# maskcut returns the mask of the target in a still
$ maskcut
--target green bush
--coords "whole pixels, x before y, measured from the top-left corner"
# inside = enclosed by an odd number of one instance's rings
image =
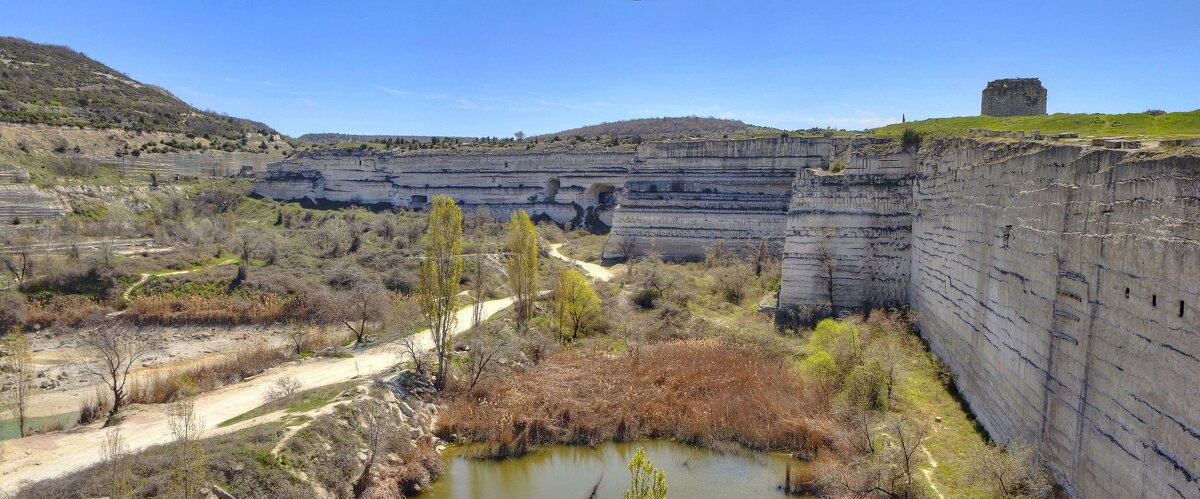
[[[903,151],[908,152],[915,152],[919,150],[922,140],[922,134],[919,132],[910,128],[905,128],[901,135],[901,146]]]
[[[813,353],[823,351],[827,353],[832,357],[840,371],[845,371],[851,365],[857,363],[860,357],[860,332],[857,326],[848,322],[831,319],[824,319],[818,323],[808,341],[808,352]]]
[[[852,367],[844,382],[842,391],[837,398],[852,407],[858,409],[882,410],[888,408],[887,392],[888,376],[886,371],[877,359],[872,359],[864,364],[856,365]]]

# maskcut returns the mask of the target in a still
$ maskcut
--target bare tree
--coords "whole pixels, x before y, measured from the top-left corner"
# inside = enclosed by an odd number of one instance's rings
[[[726,239],[721,239],[705,248],[705,264],[710,267],[727,265],[734,258],[734,252],[729,246]]]
[[[626,352],[636,360],[640,359],[641,347],[645,342],[647,330],[644,324],[633,320],[636,312],[630,308],[629,301],[621,300],[615,308],[611,311],[613,324],[617,324],[617,335],[625,345]]]
[[[289,320],[285,325],[283,333],[288,342],[293,348],[294,352],[298,355],[302,353],[308,341],[308,333],[306,324],[296,320]]]
[[[522,131],[518,131],[514,133],[514,138],[519,142],[523,141],[526,136],[526,134]]]
[[[413,369],[418,373],[424,375],[428,373],[428,366],[431,359],[431,355],[427,348],[420,344],[417,334],[410,334],[400,339],[398,346],[400,355],[411,364]]]
[[[36,253],[34,246],[35,241],[33,235],[29,233],[19,233],[9,239],[7,248],[0,252],[0,261],[19,287],[25,283],[34,273]]]
[[[627,235],[622,235],[617,242],[617,253],[620,253],[620,260],[629,265],[629,275],[634,275],[634,252],[637,251],[637,239],[635,236]]]
[[[19,326],[14,326],[3,338],[2,342],[5,370],[13,373],[14,380],[12,386],[8,388],[4,394],[17,418],[18,429],[21,436],[27,436],[27,412],[29,399],[32,391],[32,380],[34,376],[34,367],[32,361],[32,347],[30,339],[24,334]]]
[[[814,255],[818,269],[824,278],[827,292],[830,309],[832,311],[834,307],[834,274],[836,266],[836,257],[831,248],[833,235],[833,229],[826,227],[820,229],[820,239],[816,253]]]
[[[257,240],[258,236],[252,230],[244,229],[238,232],[235,241],[240,258],[237,275],[234,282],[241,282],[246,279],[248,272],[248,268],[251,259],[258,246]]]
[[[923,488],[914,483],[917,467],[917,453],[928,437],[928,426],[907,420],[899,415],[890,416],[884,426],[887,439],[885,446],[858,460],[845,466],[837,473],[828,474],[827,479],[832,487],[852,497],[867,497],[879,495],[896,499],[910,499],[923,496]]]
[[[111,267],[113,259],[115,255],[115,241],[112,236],[106,232],[101,237],[97,245],[97,259],[105,267]]]
[[[471,277],[472,283],[472,293],[474,301],[472,311],[472,327],[478,327],[482,320],[483,310],[485,278],[484,268],[486,263],[485,250],[490,248],[491,236],[487,229],[487,223],[493,218],[487,206],[482,206],[475,209],[473,213],[471,226],[473,235],[477,242],[476,249],[473,260],[474,266]]]
[[[128,398],[126,389],[131,372],[138,362],[156,347],[155,343],[138,331],[131,331],[129,325],[122,323],[104,325],[95,330],[80,335],[80,342],[86,353],[86,357],[77,362],[81,369],[99,378],[111,392],[113,402],[110,416],[117,414]]]
[[[386,447],[391,435],[385,433],[386,419],[376,410],[369,406],[361,412],[362,426],[366,432],[363,436],[366,446],[366,458],[363,471],[355,482],[353,488],[354,497],[362,497],[370,483],[370,476],[377,458],[381,450]]]
[[[355,347],[363,346],[367,339],[367,323],[382,320],[386,314],[389,306],[386,290],[377,282],[364,278],[353,284],[350,290],[342,294],[338,300],[333,300],[333,305],[336,309],[330,311],[332,316],[337,317],[355,336]]]
[[[59,224],[59,231],[65,239],[69,242],[68,255],[72,260],[77,260],[81,257],[78,245],[79,235],[79,222],[72,218],[65,216]]]
[[[206,455],[201,439],[204,425],[202,417],[195,410],[195,386],[185,386],[181,397],[167,406],[168,423],[174,437],[173,450],[175,462],[171,481],[173,496],[184,498],[196,497],[206,481]]]
[[[495,335],[480,331],[473,335],[470,341],[467,362],[467,373],[470,380],[468,390],[473,390],[480,381],[496,374],[496,368],[500,357],[508,345],[508,339],[512,333],[510,329],[506,328]]]
[[[981,452],[977,453],[971,463],[971,470],[975,476],[982,477],[989,481],[994,495],[1000,497],[1039,499],[1051,497],[1053,490],[1050,480],[1038,461],[1035,447],[1024,440],[1015,440],[1004,449],[990,444]]]
[[[301,382],[297,378],[290,376],[284,376],[277,380],[267,392],[265,397],[268,402],[282,399],[296,394],[302,386]]]
[[[769,262],[773,256],[773,252],[766,237],[761,237],[756,245],[753,239],[747,239],[747,253],[748,259],[754,269],[754,276],[760,277],[765,266]]]
[[[101,449],[103,463],[109,483],[109,497],[116,499],[122,499],[132,497],[133,491],[131,471],[127,454],[128,450],[120,431],[120,427],[112,427],[107,430],[106,437]]]
[[[398,234],[398,230],[391,216],[382,216],[377,218],[374,224],[374,230],[377,235],[390,243],[395,239]]]

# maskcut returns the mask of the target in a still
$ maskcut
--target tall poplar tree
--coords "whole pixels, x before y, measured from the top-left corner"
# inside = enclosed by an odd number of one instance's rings
[[[515,310],[518,329],[524,331],[526,322],[532,317],[534,299],[536,294],[538,265],[537,235],[534,226],[527,213],[522,209],[512,214],[510,219],[507,245],[510,255],[507,263],[509,282],[515,301]]]
[[[456,308],[463,266],[461,256],[462,234],[462,212],[451,198],[439,195],[433,199],[428,223],[428,244],[420,269],[420,293],[419,300],[422,311],[428,322],[434,343],[438,363],[435,382],[438,389],[445,388],[446,372],[446,359],[456,318]]]

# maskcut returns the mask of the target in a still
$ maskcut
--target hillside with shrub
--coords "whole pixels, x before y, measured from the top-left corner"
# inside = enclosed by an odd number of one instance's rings
[[[248,133],[273,136],[276,132],[265,124],[196,109],[164,89],[136,81],[124,74],[67,47],[41,44],[13,37],[0,37],[0,121],[20,123],[101,128],[119,128],[128,130],[185,133],[208,137],[219,136],[236,140]]]
[[[738,120],[689,116],[687,117],[669,117],[636,119],[602,123],[543,135],[539,137],[549,138],[557,136],[563,139],[581,137],[586,139],[600,137],[639,138],[720,138],[730,136],[751,136],[768,132],[779,132],[775,129],[747,124]]]

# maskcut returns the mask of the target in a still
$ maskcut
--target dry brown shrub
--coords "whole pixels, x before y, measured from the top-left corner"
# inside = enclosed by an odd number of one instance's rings
[[[231,354],[205,360],[192,365],[168,370],[163,370],[140,376],[133,381],[130,391],[130,402],[135,403],[152,404],[173,401],[185,384],[185,380],[190,381],[198,391],[203,392],[238,382],[246,378],[257,374],[289,358],[289,349],[272,347],[260,340],[243,349]]]
[[[501,384],[494,383],[470,393],[460,392],[451,397],[439,421],[438,434],[446,439],[452,435],[487,444],[491,456],[519,455],[537,446],[555,443],[592,444],[608,440],[632,440],[642,438],[668,438],[696,445],[708,445],[721,441],[735,442],[757,450],[789,450],[809,457],[824,447],[847,451],[853,444],[849,431],[828,414],[821,412],[818,397],[787,364],[744,348],[726,346],[714,340],[688,340],[644,347],[638,356],[621,356],[565,351]]]
[[[97,386],[92,397],[85,399],[80,402],[80,414],[78,420],[78,425],[87,425],[99,419],[107,414],[112,407],[112,403],[108,394],[103,387]]]
[[[260,296],[250,297],[225,295],[207,296],[185,295],[156,295],[135,297],[126,314],[141,324],[168,325],[233,325],[278,323],[289,319],[306,317],[311,314],[303,300],[285,298],[275,294],[265,294]]]
[[[99,317],[111,311],[111,308],[101,304],[92,298],[81,295],[57,295],[47,301],[35,300],[30,301],[26,307],[25,324],[29,326],[47,327],[54,324],[71,327],[75,327]]]

